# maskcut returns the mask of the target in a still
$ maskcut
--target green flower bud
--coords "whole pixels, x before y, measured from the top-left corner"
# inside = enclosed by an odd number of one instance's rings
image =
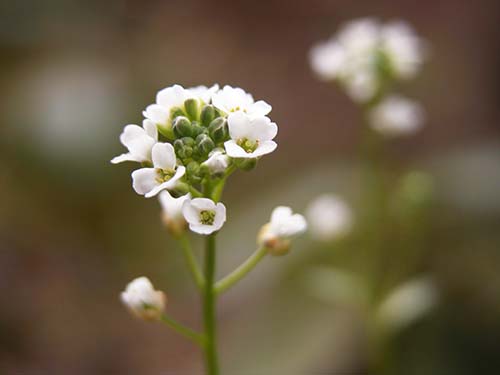
[[[222,118],[223,117],[218,117],[211,122],[208,128],[210,137],[214,140],[215,143],[219,143],[227,139],[228,133],[228,128],[226,119]]]
[[[201,134],[205,134],[207,131],[207,129],[199,124],[198,122],[194,121],[191,123],[192,127],[192,137],[196,138],[198,136]]]
[[[170,110],[170,118],[173,120],[175,120],[176,117],[181,116],[185,116],[185,114],[181,107],[175,107]]]
[[[191,98],[192,99],[187,99],[184,103],[184,107],[186,112],[188,116],[191,120],[198,120],[200,108],[199,107],[199,102],[197,99]]]
[[[240,158],[242,159],[236,159],[236,161],[235,162],[237,167],[245,171],[249,171],[255,168],[257,164],[257,159],[246,159]]]
[[[193,183],[197,183],[201,182],[201,176],[200,165],[199,163],[195,161],[191,161],[187,166],[186,168],[187,172],[187,176],[189,180]]]
[[[196,139],[196,143],[201,155],[205,156],[209,154],[215,147],[215,145],[211,138],[208,135],[204,134],[200,134]]]
[[[215,117],[215,110],[213,106],[211,105],[206,105],[202,108],[201,112],[200,119],[203,126],[208,127],[212,121]]]
[[[174,133],[177,137],[188,137],[192,135],[193,131],[193,129],[191,123],[189,119],[183,116],[179,116],[177,117],[176,117],[173,123],[173,127]]]
[[[194,141],[192,138],[188,137],[183,137],[185,138],[175,140],[174,143],[174,149],[176,153],[177,156],[182,159],[190,158],[191,157],[193,153]]]

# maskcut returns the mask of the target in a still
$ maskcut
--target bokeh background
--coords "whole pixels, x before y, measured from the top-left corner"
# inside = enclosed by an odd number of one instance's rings
[[[273,105],[272,118],[279,124],[278,151],[266,157],[252,173],[237,172],[231,179],[224,198],[230,218],[220,235],[219,276],[228,272],[254,249],[255,235],[276,204],[288,204],[300,211],[319,193],[332,192],[346,199],[357,213],[363,212],[363,192],[360,111],[337,87],[316,80],[309,67],[306,54],[312,44],[331,35],[343,21],[364,16],[407,19],[432,46],[431,58],[418,79],[401,87],[405,93],[422,102],[427,112],[426,126],[417,135],[386,144],[388,193],[406,171],[418,169],[433,177],[433,203],[426,208],[425,229],[414,242],[385,221],[384,252],[376,260],[384,272],[404,270],[387,283],[396,283],[418,274],[431,275],[439,292],[439,304],[424,318],[394,336],[383,373],[428,374],[493,374],[500,370],[500,110],[500,34],[498,1],[381,1],[363,2],[318,0],[218,1],[175,0],[163,1],[4,0],[0,2],[0,79],[2,90],[0,114],[0,368],[7,373],[109,374],[114,373],[202,373],[202,362],[196,347],[162,326],[133,320],[121,305],[117,295],[132,278],[145,274],[169,296],[168,311],[180,320],[199,328],[199,301],[178,248],[161,225],[159,204],[136,195],[130,185],[131,165],[112,166],[108,161],[123,150],[117,138],[124,124],[141,122],[141,110],[154,101],[156,91],[172,84],[193,85],[219,83],[240,86]],[[352,237],[330,246],[319,245],[306,235],[297,242],[287,257],[266,259],[258,269],[221,299],[219,310],[219,341],[225,374],[371,374],[363,319],[348,307],[326,302],[309,291],[306,275],[317,266],[363,268],[369,243]],[[405,250],[419,247],[418,261],[405,268]]]

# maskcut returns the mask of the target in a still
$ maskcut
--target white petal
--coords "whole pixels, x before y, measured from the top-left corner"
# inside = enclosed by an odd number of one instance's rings
[[[185,201],[182,208],[182,212],[185,219],[188,223],[193,224],[200,224],[200,212],[196,207],[192,205],[191,201]]]
[[[277,147],[277,146],[276,142],[272,141],[265,141],[258,146],[256,150],[246,156],[248,158],[256,158],[273,152]]]
[[[247,137],[251,140],[268,141],[273,139],[277,134],[278,129],[276,124],[271,122],[269,118],[265,116],[261,116],[252,119],[249,129]]]
[[[141,162],[144,160],[142,160],[136,156],[135,156],[130,153],[125,153],[115,157],[111,160],[111,163],[116,164],[127,161]]]
[[[196,224],[192,224],[190,223],[189,227],[191,231],[192,231],[196,233],[204,235],[208,235],[216,231],[217,229],[212,225]]]
[[[156,168],[160,168],[166,170],[174,170],[176,166],[176,157],[174,149],[172,145],[168,143],[158,143],[153,146],[152,151],[152,158],[153,164]]]
[[[122,144],[126,146],[131,154],[134,155],[135,159],[140,162],[149,161],[151,157],[151,149],[156,141],[153,138],[146,134],[145,130],[143,128],[136,125],[127,125],[120,136],[120,140]]]
[[[176,186],[178,181],[185,173],[185,167],[183,166],[179,166],[176,171],[175,175],[170,179],[167,181],[160,184],[159,184],[151,189],[145,196],[147,198],[153,197],[153,196],[157,195],[160,191],[165,190],[174,189]]]
[[[174,85],[174,86],[166,88],[158,92],[156,100],[158,104],[162,105],[164,107],[169,110],[173,107],[177,107],[182,106],[187,95],[186,90],[182,86],[178,85]]]
[[[262,100],[259,100],[250,106],[250,112],[254,115],[264,116],[271,112],[272,108],[269,104]]]
[[[143,121],[143,127],[147,135],[154,139],[156,142],[158,139],[158,132],[156,124],[153,121],[146,119],[144,120]]]
[[[251,120],[249,116],[243,112],[240,111],[229,114],[228,119],[228,126],[230,137],[235,140],[248,137],[251,130]]]
[[[214,202],[210,199],[206,198],[196,198],[191,201],[191,203],[194,207],[200,211],[205,210],[215,210],[216,206]]]
[[[292,216],[292,210],[290,207],[284,206],[277,206],[273,211],[271,215],[271,223],[277,223],[282,222],[282,221],[287,219],[291,214]]]
[[[222,227],[226,220],[226,209],[225,205],[220,202],[216,204],[216,210],[215,208],[216,214],[214,220],[213,227],[214,225],[215,230],[219,230]]]
[[[169,117],[169,113],[168,109],[156,104],[152,104],[147,107],[143,112],[143,116],[157,124],[163,124],[163,125],[167,123]]]
[[[151,191],[157,184],[156,179],[157,175],[154,168],[142,168],[132,172],[133,186],[134,190],[139,194],[143,195]]]
[[[234,158],[248,158],[250,157],[248,153],[242,148],[238,145],[236,144],[235,140],[225,141],[224,145],[227,155]]]

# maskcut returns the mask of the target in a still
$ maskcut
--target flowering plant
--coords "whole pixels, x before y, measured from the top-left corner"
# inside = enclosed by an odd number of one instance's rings
[[[112,159],[113,164],[129,161],[141,163],[141,167],[132,172],[132,186],[137,193],[148,198],[158,195],[162,207],[164,224],[181,245],[190,271],[203,297],[204,333],[198,333],[171,318],[165,313],[166,297],[164,293],[155,290],[147,278],[141,277],[131,282],[121,296],[122,301],[137,316],[146,320],[161,321],[201,346],[204,351],[207,374],[213,375],[218,373],[218,362],[215,337],[216,331],[216,297],[231,287],[253,269],[266,254],[281,255],[288,252],[292,237],[305,231],[307,225],[304,218],[287,207],[278,207],[273,211],[270,223],[263,226],[257,240],[258,248],[251,256],[231,273],[219,281],[215,281],[216,251],[216,236],[226,222],[226,207],[220,201],[226,181],[232,173],[239,169],[246,171],[253,169],[260,158],[274,151],[278,145],[274,140],[278,131],[277,125],[267,116],[271,110],[271,106],[262,100],[254,101],[252,95],[239,88],[224,86],[221,90],[217,84],[211,87],[200,86],[186,89],[177,84],[157,92],[156,103],[145,108],[142,126],[126,125],[120,137],[121,142],[129,151]],[[205,236],[205,262],[203,272],[192,250],[189,239],[186,233],[187,227],[193,232]]]

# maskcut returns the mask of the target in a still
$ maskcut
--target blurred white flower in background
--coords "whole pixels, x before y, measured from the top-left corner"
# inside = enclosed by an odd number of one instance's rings
[[[360,102],[366,102],[373,98],[386,79],[408,79],[413,77],[418,71],[426,56],[426,50],[425,43],[415,33],[409,24],[403,21],[395,21],[384,24],[373,18],[364,18],[351,21],[343,25],[335,35],[325,42],[321,42],[312,47],[309,56],[311,67],[321,80],[336,80],[342,85],[353,100]]]
[[[121,300],[134,315],[145,320],[154,320],[159,319],[166,305],[166,297],[163,292],[154,290],[153,285],[147,277],[140,277],[135,279],[126,286],[126,290],[120,294]]]
[[[307,227],[307,223],[304,217],[299,214],[293,214],[291,207],[279,206],[272,211],[270,222],[262,227],[258,236],[258,243],[262,246],[264,246],[269,249],[270,253],[274,255],[282,255],[288,252],[290,245],[290,239],[306,231]]]
[[[396,136],[413,134],[419,130],[422,126],[424,118],[424,109],[416,102],[398,95],[393,95],[388,97],[378,104],[371,110],[369,119],[372,128],[377,131],[386,136]]]
[[[330,194],[323,194],[314,199],[308,206],[306,210],[306,215],[309,225],[309,231],[314,238],[321,241],[331,241],[343,236],[350,232],[353,224],[353,214],[351,209],[347,203],[336,195]]]
[[[196,233],[204,235],[208,235],[221,229],[226,220],[226,207],[221,203],[216,203],[210,199],[206,198],[196,198],[192,200],[187,200],[184,202],[182,211],[185,219],[189,224],[190,230]]]
[[[435,286],[429,277],[423,277],[408,281],[395,288],[385,299],[380,305],[377,314],[378,322],[385,328],[391,331],[395,331],[403,329],[430,311],[438,303],[438,292]]]

